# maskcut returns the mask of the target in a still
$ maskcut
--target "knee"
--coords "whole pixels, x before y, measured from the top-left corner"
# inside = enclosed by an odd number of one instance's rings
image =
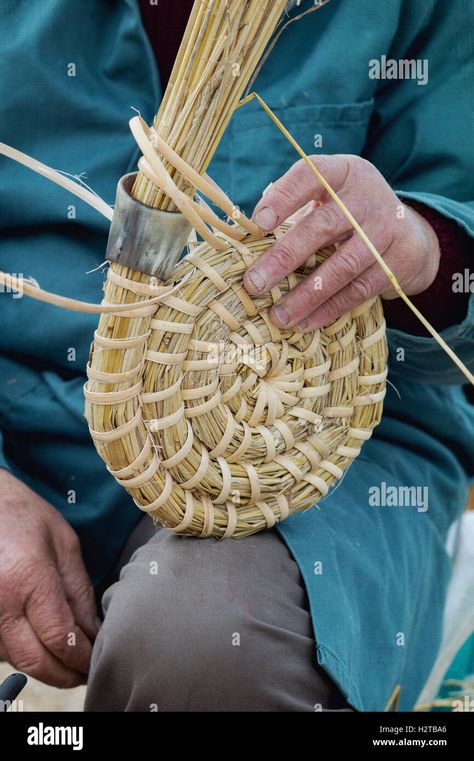
[[[265,581],[262,554],[263,544],[273,540],[262,535],[259,547],[170,537],[152,542],[140,549],[122,573],[121,580],[107,591],[104,598],[105,619],[95,647],[85,710],[200,711],[286,710],[293,703],[288,697],[288,684],[301,691],[301,673],[311,682],[314,647],[310,617],[303,603],[304,592],[295,578],[291,584],[291,602],[280,599],[279,589],[283,582],[278,573]],[[287,549],[277,545],[271,566],[286,576],[295,571],[286,565]]]
[[[199,563],[194,567],[189,556],[180,560],[178,552],[171,558],[153,558],[149,548],[145,553],[138,552],[133,562],[125,568],[120,580],[103,595],[105,618],[94,649],[85,710],[190,711],[235,710],[238,684],[245,683],[247,691],[262,665],[251,643],[255,638],[255,622],[245,598],[224,579],[205,579],[203,564]],[[190,539],[182,552],[190,550]]]

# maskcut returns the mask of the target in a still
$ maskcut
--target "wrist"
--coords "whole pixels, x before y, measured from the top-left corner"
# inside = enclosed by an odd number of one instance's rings
[[[436,280],[440,268],[441,254],[441,249],[439,240],[436,231],[427,219],[415,209],[405,204],[406,213],[411,220],[414,231],[414,239],[418,241],[416,248],[418,250],[420,263],[419,272],[410,285],[405,290],[408,295],[412,296],[419,295],[428,290]]]
[[[424,218],[436,235],[440,252],[437,274],[427,288],[412,297],[413,302],[435,328],[438,332],[452,325],[459,324],[466,318],[470,293],[457,293],[453,287],[453,277],[455,273],[462,272],[472,264],[472,239],[457,222],[423,203],[411,199],[406,202],[408,208]],[[399,297],[383,303],[385,311],[388,327],[419,336],[429,336],[427,331]]]

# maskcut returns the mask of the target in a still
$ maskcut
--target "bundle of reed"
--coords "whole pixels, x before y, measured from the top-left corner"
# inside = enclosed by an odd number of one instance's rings
[[[105,304],[91,351],[86,388],[86,415],[94,443],[112,475],[132,496],[136,505],[173,531],[203,536],[239,537],[251,534],[317,502],[342,475],[380,419],[385,388],[387,352],[382,308],[379,299],[370,301],[324,329],[304,334],[274,327],[267,316],[273,303],[332,252],[320,251],[264,298],[251,299],[241,283],[247,264],[269,246],[286,226],[266,236],[242,214],[204,174],[223,132],[285,8],[285,0],[197,0],[194,6],[169,83],[152,131],[136,116],[133,129],[144,155],[129,194],[146,206],[173,214],[177,207],[204,238],[164,279],[112,261],[105,286]],[[222,222],[207,205],[194,202],[196,186],[236,221],[232,226]]]

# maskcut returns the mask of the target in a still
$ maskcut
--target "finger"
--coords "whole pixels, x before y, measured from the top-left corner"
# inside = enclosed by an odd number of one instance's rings
[[[256,295],[268,291],[280,282],[285,277],[300,266],[314,253],[320,248],[332,244],[351,229],[350,224],[334,202],[330,201],[305,215],[299,222],[268,248],[246,272],[244,276],[244,286],[251,295]]]
[[[100,627],[100,622],[98,618],[94,591],[83,562],[79,541],[74,534],[73,538],[69,540],[65,552],[64,544],[56,548],[58,572],[62,580],[66,597],[76,622],[88,636],[93,643]],[[58,544],[62,541],[58,538]]]
[[[299,322],[297,328],[303,330],[313,330],[330,324],[341,316],[363,303],[387,290],[390,285],[388,278],[378,264],[376,262],[351,283],[325,302],[310,315]]]
[[[325,198],[326,191],[306,161],[302,159],[294,164],[289,170],[268,189],[255,208],[253,218],[263,231],[271,231],[308,202],[312,200],[321,200]],[[328,155],[309,156],[310,160],[331,186],[338,192],[344,185],[349,172],[350,156],[340,154],[332,156]]]
[[[90,641],[76,622],[71,609],[66,600],[61,580],[55,569],[51,569],[48,574],[43,577],[41,585],[36,586],[26,602],[25,607],[25,613],[32,627],[38,638],[49,651],[65,666],[80,673],[87,674],[89,669],[92,650],[92,646]]]
[[[373,256],[363,241],[357,235],[353,235],[336,251],[324,262],[279,301],[277,305],[270,310],[270,319],[280,327],[295,325],[318,309],[322,304],[361,274],[372,265],[374,261]]]
[[[50,685],[62,688],[69,688],[85,683],[85,676],[66,667],[45,648],[36,635],[25,615],[19,615],[17,619],[3,614],[1,622],[2,645],[6,655],[6,659],[14,668]]]

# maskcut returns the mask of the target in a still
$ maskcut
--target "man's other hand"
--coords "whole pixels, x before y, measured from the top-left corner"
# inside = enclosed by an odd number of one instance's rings
[[[92,647],[97,631],[96,607],[93,590],[82,560],[78,536],[55,509],[6,470],[0,470],[0,657],[8,661],[18,670],[56,687],[73,687],[85,682],[89,667]]]

